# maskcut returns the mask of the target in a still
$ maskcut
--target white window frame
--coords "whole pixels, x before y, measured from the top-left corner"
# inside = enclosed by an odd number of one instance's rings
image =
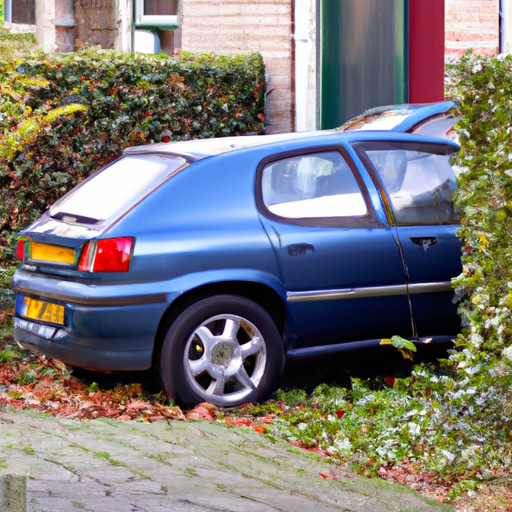
[[[12,0],[5,0],[4,5],[4,21],[10,23],[12,22]]]

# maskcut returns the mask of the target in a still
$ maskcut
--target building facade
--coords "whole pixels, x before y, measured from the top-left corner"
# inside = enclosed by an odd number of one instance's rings
[[[414,50],[411,40],[419,31],[405,15],[424,3],[426,13],[431,12],[429,1],[436,3],[444,24],[444,54],[449,57],[458,57],[471,46],[476,53],[491,54],[509,50],[509,4],[512,0],[395,0],[383,3],[379,0],[346,0],[336,12],[336,2],[330,0],[5,0],[6,18],[13,22],[13,29],[24,24],[33,24],[39,43],[46,52],[68,51],[86,42],[126,52],[138,51],[174,53],[180,51],[218,53],[260,51],[265,61],[267,83],[265,115],[268,133],[325,128],[336,121],[324,122],[325,113],[341,107],[331,99],[339,93],[347,96],[345,103],[357,109],[404,101],[435,101],[442,98],[430,98],[410,94],[410,85],[403,76],[414,73],[419,84],[425,79],[421,66],[414,71],[415,62],[407,62],[407,55]],[[388,86],[389,92],[363,90],[366,84],[383,84],[390,76],[394,82]],[[368,59],[378,50],[394,45],[393,54],[379,56],[377,61],[369,64]],[[427,50],[433,47],[426,30],[417,40]],[[346,20],[338,26],[325,18],[334,15]],[[370,41],[381,37],[377,48],[363,48]],[[335,69],[346,67],[351,69],[347,79]],[[389,62],[394,68],[379,69],[379,62]],[[352,34],[349,38],[338,37],[340,31]],[[384,24],[388,32],[379,35]],[[325,72],[330,65],[335,74]],[[336,55],[332,57],[334,43]],[[364,66],[370,70],[362,72]]]
[[[472,48],[476,54],[491,55],[496,55],[501,52],[506,53],[510,51],[509,39],[511,35],[508,28],[512,23],[508,5],[512,10],[512,2],[504,0],[445,0],[445,52],[448,57],[460,57],[467,49]]]

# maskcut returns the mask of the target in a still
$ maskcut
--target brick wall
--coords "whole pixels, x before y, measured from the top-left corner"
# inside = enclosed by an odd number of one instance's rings
[[[211,52],[220,53],[254,51],[260,51],[265,61],[268,85],[265,109],[267,133],[275,133],[292,131],[294,127],[293,92],[292,87],[292,41],[290,36],[292,32],[292,0],[219,0],[187,0],[183,2],[182,49],[191,52]]]
[[[469,48],[473,48],[476,54],[485,54],[496,55],[499,50],[499,0],[445,0],[445,55],[450,56],[460,56]]]
[[[118,19],[115,2],[114,0],[75,0],[75,17],[78,21],[76,36],[77,45],[79,46],[84,42],[89,42],[96,45],[100,45],[104,48],[113,48],[117,37],[118,27],[117,21]]]

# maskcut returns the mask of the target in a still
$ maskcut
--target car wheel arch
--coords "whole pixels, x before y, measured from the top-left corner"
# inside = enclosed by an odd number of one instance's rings
[[[253,301],[267,311],[273,320],[279,332],[283,335],[285,330],[287,315],[285,304],[277,292],[267,285],[255,282],[233,281],[228,281],[208,284],[189,290],[181,295],[170,304],[163,316],[158,327],[153,348],[152,367],[157,368],[159,364],[159,357],[166,333],[174,321],[189,307],[200,300],[217,295],[230,295],[239,296]]]

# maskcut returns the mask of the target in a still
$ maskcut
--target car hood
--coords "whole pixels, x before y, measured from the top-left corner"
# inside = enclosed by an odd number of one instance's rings
[[[403,104],[377,107],[366,111],[361,115],[348,121],[337,129],[341,131],[362,130],[388,130],[396,132],[413,133],[437,137],[451,138],[449,134],[460,116],[455,102],[447,101],[433,104]]]

